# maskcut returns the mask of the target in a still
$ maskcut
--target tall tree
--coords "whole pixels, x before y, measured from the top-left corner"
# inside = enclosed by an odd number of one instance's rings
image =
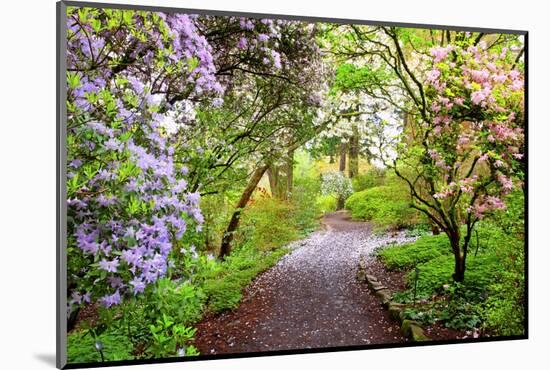
[[[359,169],[359,142],[360,140],[358,127],[356,123],[352,123],[352,134],[349,140],[349,148],[348,171],[348,177],[352,178],[358,175]]]
[[[521,45],[521,40],[512,35],[502,40],[483,35],[441,31],[442,38],[435,37],[437,44],[426,42],[426,38],[415,38],[415,31],[400,29],[393,27],[367,27],[351,26],[353,36],[340,46],[342,56],[362,59],[364,66],[350,65],[346,72],[353,75],[349,88],[360,90],[376,98],[389,103],[398,111],[407,113],[408,126],[402,129],[402,139],[388,143],[383,136],[378,140],[379,156],[409,187],[411,194],[411,206],[422,212],[448,236],[455,258],[453,278],[457,281],[463,281],[471,236],[477,221],[493,211],[505,207],[502,197],[521,182],[523,163],[523,74],[517,67],[518,53],[508,47]],[[485,36],[491,44],[482,41]]]

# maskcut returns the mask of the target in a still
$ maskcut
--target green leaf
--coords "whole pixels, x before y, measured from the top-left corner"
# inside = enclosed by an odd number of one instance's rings
[[[67,71],[67,79],[68,87],[72,89],[74,89],[80,86],[81,84],[80,77],[78,73],[77,72]]]
[[[100,32],[102,28],[102,24],[100,20],[98,19],[93,19],[91,22],[92,29],[96,32]]]
[[[187,59],[188,72],[191,72],[197,68],[199,64],[199,60],[195,57],[192,57]]]

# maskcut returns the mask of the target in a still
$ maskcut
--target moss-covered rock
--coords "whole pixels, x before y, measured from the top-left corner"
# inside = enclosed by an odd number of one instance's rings
[[[375,291],[375,295],[379,298],[380,298],[384,306],[388,307],[390,300],[391,302],[391,296],[392,294],[390,290],[386,288],[385,288]]]
[[[413,320],[403,319],[401,327],[401,332],[407,337],[415,341],[426,341],[431,340],[424,333],[423,329],[419,323]]]
[[[426,341],[431,340],[424,333],[423,329],[420,326],[412,324],[410,327],[410,338],[414,341]]]
[[[391,318],[396,321],[401,321],[401,314],[405,306],[405,305],[398,303],[394,302],[390,302],[388,305],[388,311]]]

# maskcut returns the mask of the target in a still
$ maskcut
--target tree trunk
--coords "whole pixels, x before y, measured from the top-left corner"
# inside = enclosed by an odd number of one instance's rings
[[[270,166],[267,171],[270,187],[272,197],[279,199],[280,199],[281,195],[280,182],[280,168],[276,166]]]
[[[293,164],[294,150],[290,150],[284,164],[280,166],[270,166],[267,172],[269,180],[271,191],[272,196],[277,199],[284,200],[288,200],[293,188]]]
[[[464,282],[465,266],[465,255],[461,254],[460,241],[460,230],[451,230],[448,234],[451,244],[452,249],[455,259],[455,267],[454,272],[452,276],[455,282]]]
[[[428,219],[429,223],[431,227],[432,233],[434,235],[439,235],[441,231],[439,227],[430,219]]]
[[[293,186],[294,168],[293,169],[294,163],[294,150],[290,150],[288,153],[288,156],[286,160],[286,190],[285,199],[289,199],[291,195],[293,190]]]
[[[244,208],[247,204],[257,185],[269,167],[268,165],[263,165],[255,170],[248,182],[247,186],[243,192],[229,223],[225,233],[224,234],[220,248],[219,258],[223,259],[231,253],[231,245],[234,234],[239,224],[241,214]]]
[[[460,282],[460,283],[464,281],[465,271],[465,260],[464,256],[460,255],[459,256],[455,255],[455,271],[453,274],[453,280],[456,282]]]
[[[352,127],[353,136],[350,138],[349,147],[349,151],[348,170],[349,178],[352,178],[358,175],[359,169],[359,134],[358,129],[356,123]]]
[[[343,174],[345,174],[346,162],[346,156],[348,149],[348,144],[346,143],[341,143],[340,149],[340,153],[339,170]],[[344,208],[345,199],[343,197],[339,196],[337,200],[337,210],[340,210]]]
[[[340,152],[339,171],[341,172],[345,172],[346,164],[346,163],[347,143],[342,143],[340,148]]]
[[[337,204],[336,211],[344,209],[345,203],[345,199],[343,197],[339,196],[337,200]]]

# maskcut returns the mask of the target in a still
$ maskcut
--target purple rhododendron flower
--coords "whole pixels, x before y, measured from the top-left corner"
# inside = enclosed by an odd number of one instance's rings
[[[114,305],[117,305],[121,303],[121,298],[119,290],[117,289],[115,293],[111,295],[107,295],[102,298],[101,302],[104,306],[108,308]]]
[[[239,39],[237,46],[240,49],[246,49],[248,45],[248,40],[245,38],[243,37]]]
[[[258,40],[261,42],[265,42],[269,40],[269,36],[265,34],[259,34],[258,36]]]
[[[124,286],[124,284],[122,278],[117,276],[109,276],[108,279],[107,279],[112,288],[123,288]]]
[[[122,149],[122,145],[121,144],[117,139],[111,138],[104,143],[105,148],[115,151],[119,151]]]
[[[103,259],[99,262],[99,268],[108,272],[116,272],[119,264],[119,260],[118,257],[110,261]]]
[[[134,277],[134,278],[130,283],[133,287],[133,291],[134,295],[136,295],[143,292],[145,289],[145,284],[140,278],[136,277]]]

